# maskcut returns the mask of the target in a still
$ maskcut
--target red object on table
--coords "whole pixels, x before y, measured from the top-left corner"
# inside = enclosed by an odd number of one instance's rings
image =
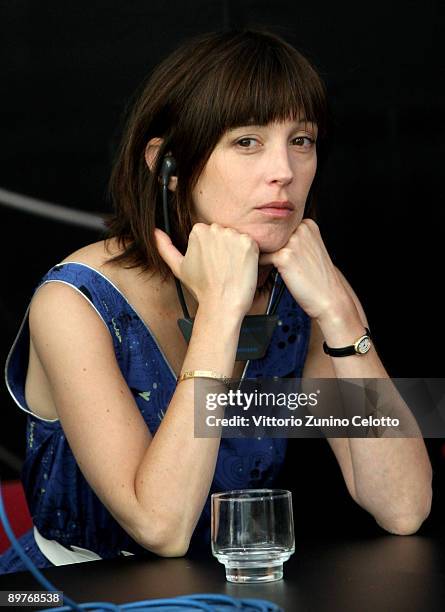
[[[7,481],[1,483],[1,489],[5,510],[13,531],[17,538],[22,535],[27,531],[32,528],[32,519],[30,514],[21,482],[17,481]],[[0,554],[4,552],[10,545],[9,539],[0,523]]]

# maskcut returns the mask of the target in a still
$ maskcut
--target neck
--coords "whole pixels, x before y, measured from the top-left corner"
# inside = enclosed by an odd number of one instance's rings
[[[259,266],[258,271],[257,291],[262,288],[265,284],[271,273],[273,269],[273,264],[263,266]]]

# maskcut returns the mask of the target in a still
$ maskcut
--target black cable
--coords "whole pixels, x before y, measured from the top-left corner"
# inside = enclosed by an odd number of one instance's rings
[[[168,190],[167,183],[163,180],[162,189],[163,210],[164,224],[165,230],[168,236],[171,238],[171,228],[169,219],[168,208]],[[187,307],[182,288],[181,284],[178,278],[174,276],[179,300],[180,301],[184,316],[186,319],[190,319],[190,315]]]
[[[282,278],[280,276],[281,282],[281,286],[278,292],[278,293],[277,297],[273,306],[268,314],[272,317],[274,315],[280,302],[283,293],[286,286]]]

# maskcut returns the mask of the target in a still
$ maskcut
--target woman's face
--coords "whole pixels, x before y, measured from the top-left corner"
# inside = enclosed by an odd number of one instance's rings
[[[203,170],[192,193],[195,207],[193,222],[216,223],[247,234],[256,241],[261,252],[273,252],[283,247],[302,220],[307,196],[316,171],[317,159],[315,142],[317,134],[316,124],[288,120],[284,122],[270,123],[264,126],[250,125],[229,130],[220,139]],[[286,203],[286,209],[279,209],[277,203]]]

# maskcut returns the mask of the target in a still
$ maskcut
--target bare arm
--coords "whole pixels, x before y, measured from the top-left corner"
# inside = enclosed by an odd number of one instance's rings
[[[392,533],[406,534],[415,532],[429,513],[431,504],[431,480],[432,472],[427,452],[422,438],[399,438],[356,439],[340,440],[331,444],[340,464],[348,487],[355,500],[373,515],[379,524]],[[344,277],[334,265],[324,244],[318,225],[312,219],[303,219],[284,246],[276,252],[260,255],[260,264],[272,264],[276,266],[287,287],[295,299],[316,324],[312,327],[332,348],[349,345],[363,334],[366,318],[358,299]],[[391,384],[387,373],[374,347],[365,355],[331,358],[324,355],[320,336],[312,345],[304,373],[307,378],[331,377],[350,379],[386,379],[390,393],[383,398],[392,410],[402,415],[410,426],[410,433],[416,429],[415,422],[401,397]]]
[[[193,381],[185,381],[177,386],[157,434],[152,438],[117,364],[110,334],[95,312],[82,296],[66,285],[51,283],[39,289],[33,300],[30,313],[30,325],[32,341],[51,385],[51,393],[64,431],[82,472],[105,506],[128,533],[143,546],[162,555],[179,555],[185,553],[190,538],[205,501],[212,478],[220,439],[195,439],[193,435]],[[216,304],[210,304],[198,310],[193,334],[184,363],[185,369],[210,369],[231,377],[235,358],[241,318],[226,311],[224,318]]]
[[[40,288],[33,300],[30,312],[31,340],[49,381],[53,401],[70,446],[86,479],[113,516],[132,537],[143,546],[161,555],[177,556],[185,553],[209,491],[214,472],[220,439],[198,439],[194,437],[194,380],[183,381],[177,387],[155,436],[150,434],[118,366],[109,332],[84,297],[66,285],[51,283]],[[182,256],[163,232],[158,233],[158,248],[176,274],[194,294],[199,305],[190,342],[183,365],[183,370],[211,370],[228,377],[232,376],[241,323],[252,304],[258,276],[258,247],[250,237],[217,225],[195,224],[190,236],[186,255]]]
[[[336,456],[351,495],[362,507],[372,513],[378,523],[388,531],[398,534],[413,534],[429,514],[432,496],[431,485],[432,471],[423,438],[338,439],[332,437],[329,442]],[[365,356],[355,357],[332,358],[323,352],[322,344],[325,339],[330,346],[343,346],[351,342],[351,338],[358,337],[363,333],[363,327],[368,326],[366,317],[359,300],[341,272],[337,271],[351,299],[343,308],[332,312],[332,316],[320,323],[313,319],[310,349],[303,376],[310,378],[342,377],[347,378],[389,378],[374,348]]]

